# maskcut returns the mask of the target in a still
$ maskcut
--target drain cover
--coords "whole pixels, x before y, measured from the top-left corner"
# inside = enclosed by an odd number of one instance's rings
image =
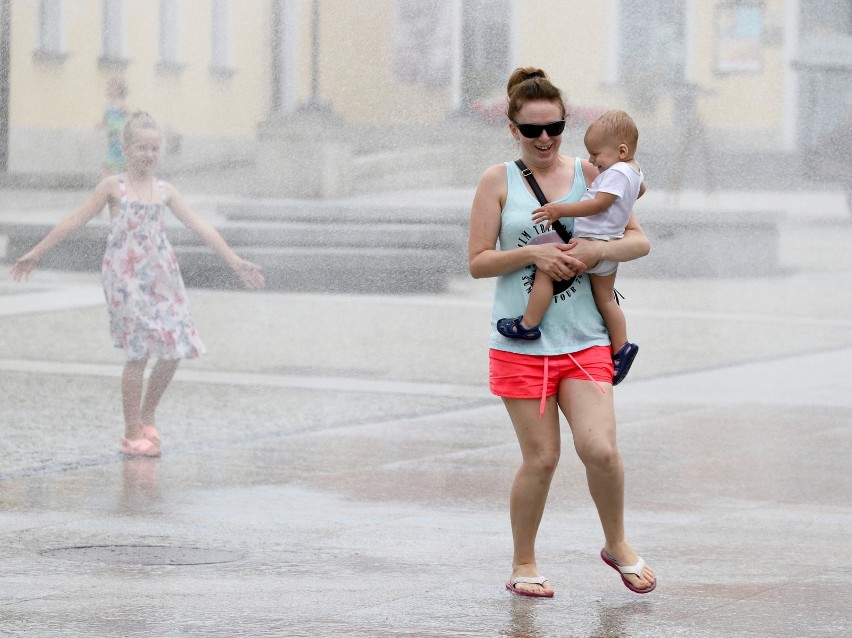
[[[102,545],[60,548],[41,552],[44,556],[66,560],[112,564],[141,565],[198,565],[232,562],[242,559],[240,555],[230,551],[188,547],[140,545]]]

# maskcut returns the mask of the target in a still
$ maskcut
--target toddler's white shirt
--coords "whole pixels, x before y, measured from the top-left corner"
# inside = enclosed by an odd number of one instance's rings
[[[583,196],[581,200],[592,199],[599,192],[609,193],[618,197],[609,209],[598,214],[586,217],[577,217],[574,221],[574,236],[602,239],[617,239],[623,237],[625,228],[638,196],[643,177],[641,169],[638,170],[626,162],[618,162],[603,172],[596,178]]]

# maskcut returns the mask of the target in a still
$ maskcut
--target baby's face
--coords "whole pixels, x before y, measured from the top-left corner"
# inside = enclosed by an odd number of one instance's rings
[[[625,145],[619,145],[618,142],[608,138],[604,135],[594,129],[590,129],[586,134],[584,140],[585,145],[589,154],[589,162],[598,168],[600,172],[604,171],[623,159],[621,151],[621,147],[627,148]]]

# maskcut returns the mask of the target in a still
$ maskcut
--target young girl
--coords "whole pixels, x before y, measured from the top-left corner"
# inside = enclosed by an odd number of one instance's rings
[[[11,272],[16,280],[25,279],[47,251],[87,223],[108,204],[112,223],[102,267],[103,284],[110,318],[110,328],[115,346],[125,349],[126,361],[122,377],[122,391],[125,431],[120,447],[122,453],[135,456],[160,456],[160,439],[155,423],[155,410],[181,359],[198,357],[206,351],[194,326],[187,303],[184,285],[175,255],[163,229],[166,206],[182,222],[225,259],[248,288],[263,288],[264,280],[259,267],[235,254],[216,230],[189,207],[174,186],[156,179],[153,174],[159,155],[162,134],[156,122],[148,113],[136,112],[128,120],[123,133],[124,153],[127,160],[127,172],[103,179],[80,208],[62,220],[31,250],[16,261]],[[147,362],[152,357],[159,359],[153,369],[143,396],[143,377]]]

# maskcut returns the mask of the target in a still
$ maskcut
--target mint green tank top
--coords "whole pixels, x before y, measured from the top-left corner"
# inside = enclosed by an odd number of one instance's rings
[[[489,347],[498,350],[516,353],[547,356],[576,352],[597,345],[610,345],[608,334],[593,298],[588,275],[582,274],[569,281],[555,282],[553,300],[541,324],[542,338],[532,341],[504,338],[496,329],[497,319],[520,316],[524,313],[534,278],[535,266],[529,266],[498,277],[492,313]],[[544,233],[544,224],[534,225],[531,220],[531,213],[540,204],[526,187],[524,179],[514,162],[505,162],[508,183],[506,202],[501,214],[501,226],[499,238],[499,250],[509,250],[528,245],[552,241],[555,233],[551,231]],[[572,190],[558,202],[578,202],[587,189],[580,158],[575,158],[575,172]],[[573,218],[563,218],[563,222],[569,230],[573,230]]]

